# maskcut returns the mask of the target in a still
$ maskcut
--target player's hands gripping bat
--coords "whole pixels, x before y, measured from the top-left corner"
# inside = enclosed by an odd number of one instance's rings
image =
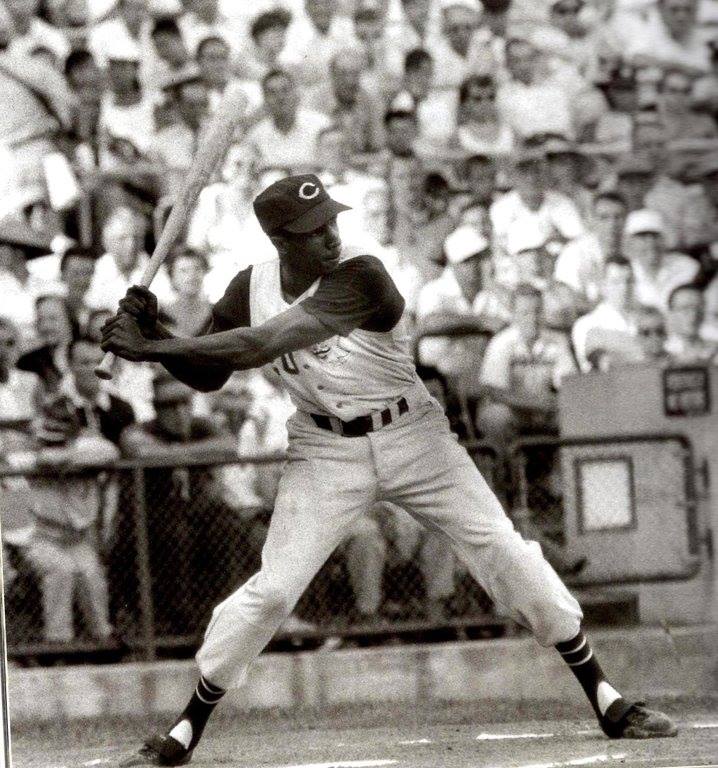
[[[182,186],[178,193],[170,214],[151,258],[141,278],[140,286],[148,287],[183,229],[187,219],[193,209],[200,192],[208,183],[214,170],[225,156],[234,138],[236,130],[245,111],[246,97],[240,92],[229,92],[220,104],[208,127],[206,136],[200,145]],[[102,362],[95,370],[96,375],[103,379],[111,379],[114,356],[111,352],[106,352]]]

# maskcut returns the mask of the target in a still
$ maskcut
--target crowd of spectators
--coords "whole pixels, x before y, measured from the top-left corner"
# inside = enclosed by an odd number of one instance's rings
[[[111,543],[128,535],[127,490],[109,478],[87,491],[87,473],[114,457],[196,457],[284,449],[283,421],[291,407],[277,382],[260,374],[234,377],[217,396],[193,394],[149,365],[117,361],[111,385],[99,384],[89,373],[99,354],[99,328],[140,275],[213,113],[226,94],[239,95],[235,141],[199,201],[174,254],[153,282],[165,324],[182,334],[197,334],[236,271],[275,255],[252,214],[251,200],[266,184],[289,172],[316,171],[334,197],[353,207],[338,221],[346,247],[379,256],[406,298],[408,324],[424,338],[416,349],[422,372],[445,395],[452,422],[463,438],[485,437],[502,452],[516,434],[557,430],[558,393],[563,375],[637,364],[716,362],[718,341],[718,1],[709,0],[221,0],[3,0],[0,11],[0,466],[73,467],[72,483],[2,478],[5,541],[24,555],[42,583],[45,639],[64,642],[72,637],[73,599],[80,599],[90,634],[108,638],[134,586]],[[148,469],[145,487],[155,571],[172,571],[175,584],[154,583],[160,633],[193,632],[205,605],[247,574],[231,568],[231,541],[245,540],[248,564],[257,563],[277,481],[274,469],[226,467],[221,470]],[[388,561],[424,561],[428,614],[444,611],[457,565],[399,509],[382,509],[359,521],[343,548],[358,615],[369,621],[381,610],[382,572]],[[196,590],[208,581],[196,577],[211,550],[223,570],[216,594]],[[192,551],[179,569],[171,550]]]

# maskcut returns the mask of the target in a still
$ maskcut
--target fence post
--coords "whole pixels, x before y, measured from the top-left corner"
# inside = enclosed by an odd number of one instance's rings
[[[156,658],[156,651],[154,625],[154,617],[148,535],[144,475],[143,467],[134,467],[133,472],[133,509],[135,536],[137,551],[137,572],[139,583],[140,616],[141,634],[145,660],[150,662]]]

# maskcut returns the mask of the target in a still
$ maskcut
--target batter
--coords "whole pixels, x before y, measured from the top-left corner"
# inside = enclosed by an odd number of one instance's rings
[[[207,333],[195,338],[174,338],[157,320],[157,299],[146,289],[133,287],[103,329],[103,348],[131,361],[158,361],[179,379],[203,392],[220,388],[233,371],[271,365],[281,377],[298,411],[288,420],[288,456],[263,552],[261,570],[215,608],[197,657],[201,677],[188,704],[168,732],[152,736],[129,764],[178,765],[188,763],[212,711],[228,688],[243,685],[249,666],[270,640],[355,519],[380,500],[395,502],[428,528],[444,536],[494,602],[531,631],[542,646],[555,646],[582,685],[604,732],[611,737],[640,738],[675,735],[677,729],[667,716],[625,699],[607,680],[581,628],[582,610],[542,555],[539,546],[520,537],[466,451],[459,445],[439,404],[431,397],[416,373],[403,317],[404,301],[378,258],[342,250],[335,217],[347,207],[331,199],[317,177],[310,174],[284,178],[264,190],[253,203],[256,216],[280,256],[238,273],[214,308]]]

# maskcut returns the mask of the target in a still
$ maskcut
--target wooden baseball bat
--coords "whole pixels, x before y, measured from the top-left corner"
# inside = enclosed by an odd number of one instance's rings
[[[199,146],[151,257],[140,280],[140,286],[148,287],[169,253],[183,229],[187,218],[191,213],[201,191],[209,182],[212,174],[219,163],[225,156],[232,142],[246,107],[246,98],[241,91],[234,90],[227,93],[219,105],[208,127],[206,135]],[[95,367],[95,373],[100,379],[108,380],[112,378],[112,369],[115,357],[113,353],[107,352],[99,366]]]

